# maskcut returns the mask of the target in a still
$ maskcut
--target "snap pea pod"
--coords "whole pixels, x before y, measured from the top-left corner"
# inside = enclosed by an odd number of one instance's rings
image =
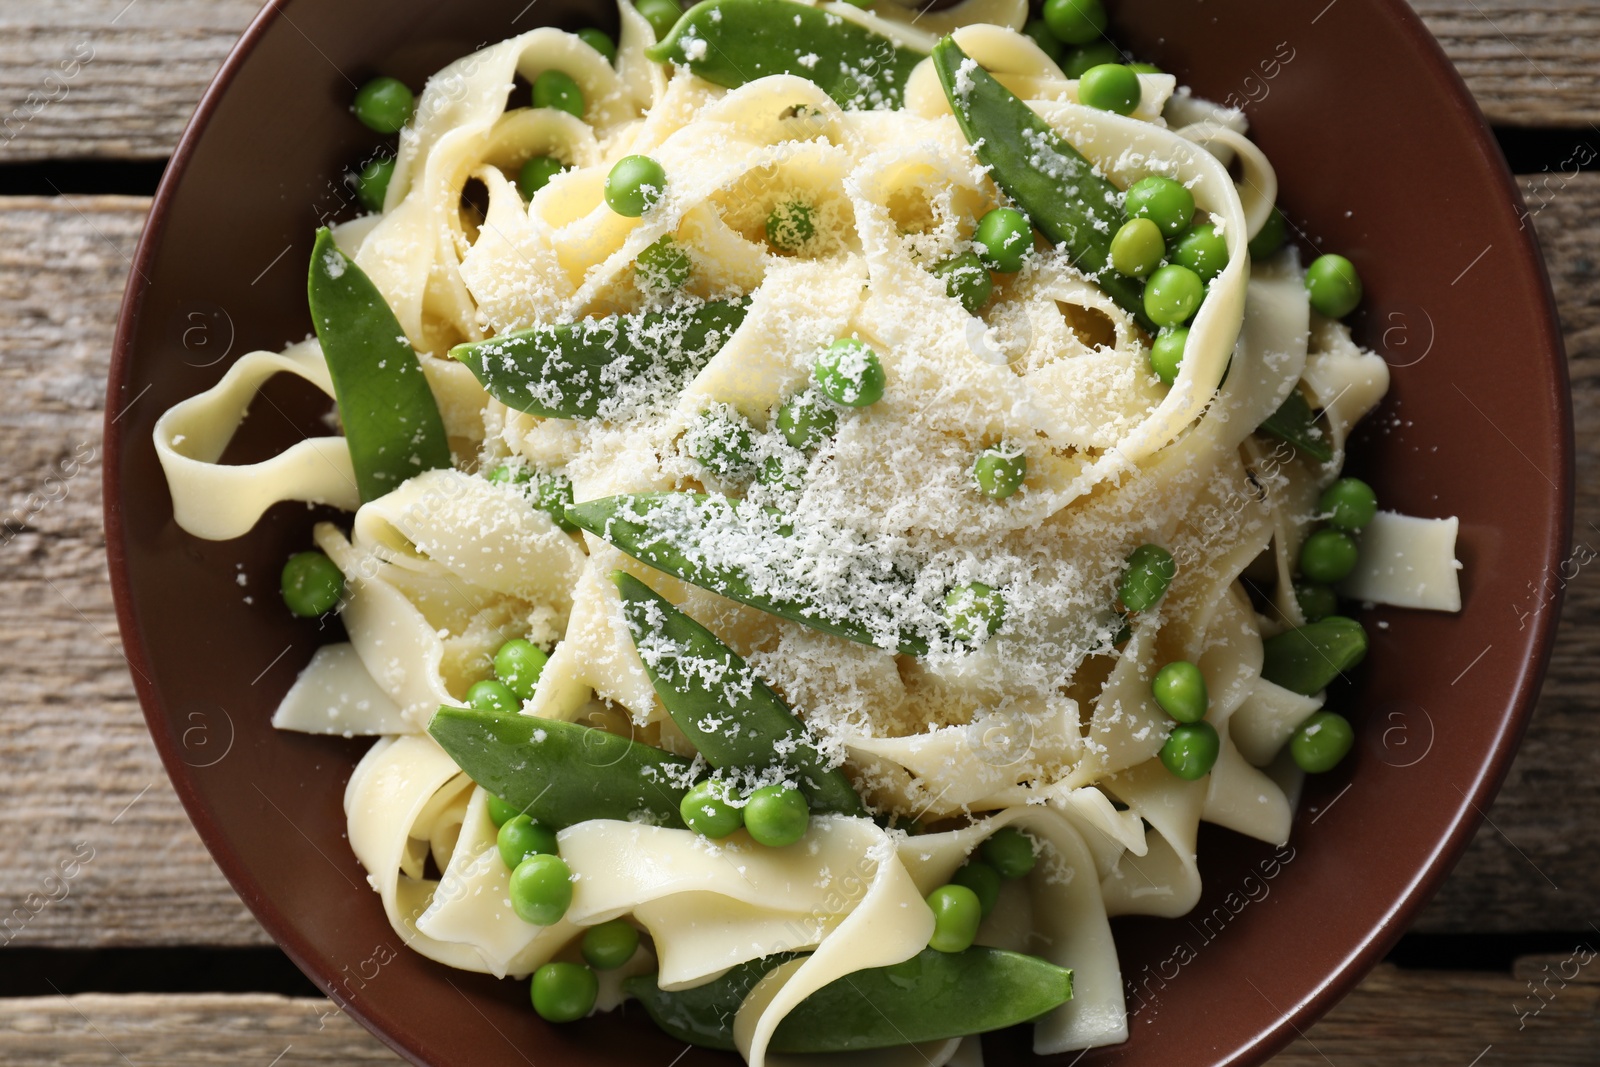
[[[812,81],[842,107],[852,109],[901,108],[910,73],[925,55],[900,46],[885,36],[817,8],[784,0],[706,0],[687,10],[663,40],[645,52],[651,59],[685,66],[702,79],[733,89],[763,77],[785,73]]]
[[[595,818],[640,821],[682,829],[679,805],[687,789],[675,783],[688,781],[689,761],[661,750],[600,729],[557,720],[444,705],[429,722],[429,733],[476,783],[517,810],[554,829]]]
[[[334,385],[336,400],[362,501],[383,496],[422,471],[451,466],[451,454],[439,408],[416,355],[396,317],[370,278],[337,247],[329,228],[318,229],[309,269],[308,298],[313,323]]]
[[[615,315],[568,324],[538,326],[487,340],[455,346],[450,355],[468,366],[491,396],[514,409],[546,417],[567,418],[617,418],[656,395],[674,393],[727,343],[746,315],[747,303],[713,301],[636,314]]]
[[[1275,635],[1264,642],[1264,659],[1261,674],[1266,680],[1296,693],[1312,696],[1324,689],[1341,674],[1359,664],[1367,652],[1367,637],[1361,625],[1348,617],[1333,615],[1304,626]]]
[[[1323,463],[1329,462],[1333,455],[1328,439],[1316,426],[1317,416],[1311,409],[1303,394],[1297,388],[1292,390],[1278,410],[1261,423],[1258,429],[1292,445]]]
[[[996,183],[1054,245],[1064,247],[1071,263],[1090,276],[1151,335],[1158,331],[1144,310],[1142,281],[1115,272],[1110,260],[1111,240],[1124,220],[1120,194],[1114,185],[1094,173],[1093,165],[1028,106],[964,53],[949,36],[933,47],[933,63],[960,128]]]
[[[1072,998],[1072,972],[1032,956],[976,945],[955,954],[928,949],[900,964],[854,972],[826,985],[803,1000],[776,1028],[770,1046],[771,1052],[796,1054],[869,1050],[977,1034],[1015,1025],[1033,1019]],[[674,1038],[707,1048],[734,1049],[732,1025],[740,1004],[763,975],[791,957],[775,956],[741,965],[711,983],[680,992],[661,992],[653,974],[626,979],[624,989],[639,1000],[654,1022]]]
[[[624,617],[657,693],[673,720],[714,768],[735,770],[763,768],[780,764],[796,772],[801,790],[814,810],[860,816],[868,814],[849,778],[829,765],[814,745],[806,728],[776,693],[755,676],[743,659],[706,629],[634,576],[619,571],[612,575],[622,597]]]
[[[707,562],[700,547],[717,537],[712,528],[727,518],[727,509],[738,509],[742,505],[703,494],[682,493],[622,494],[569,506],[566,517],[575,525],[602,538],[641,562],[689,583],[775,615],[836,636],[875,646],[882,642],[863,620],[825,611],[813,600],[757,591],[749,565],[716,565]],[[901,631],[888,646],[906,655],[927,655],[928,642],[913,631]],[[657,524],[650,521],[655,508],[665,505],[670,508],[670,521]],[[892,594],[888,580],[880,580],[886,597]],[[780,528],[773,536],[784,536]]]

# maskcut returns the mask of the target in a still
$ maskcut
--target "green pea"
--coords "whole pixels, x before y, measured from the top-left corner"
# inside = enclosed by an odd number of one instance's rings
[[[1149,74],[1153,75],[1165,73],[1160,68],[1152,64],[1145,62],[1135,62],[1127,64],[1136,74]]]
[[[1160,545],[1145,544],[1135,549],[1127,558],[1127,566],[1119,585],[1119,598],[1124,607],[1133,612],[1146,610],[1159,601],[1176,575],[1176,564],[1170,552]]]
[[[1004,621],[1005,605],[1003,594],[983,582],[971,582],[957,585],[946,594],[944,614],[947,626],[954,637],[963,642],[980,643],[999,630]]]
[[[1026,455],[1019,451],[1003,447],[989,447],[980,452],[974,463],[973,476],[980,490],[986,495],[996,499],[1007,498],[1019,490],[1024,483],[1027,471]]]
[[[1110,248],[1112,266],[1118,273],[1131,277],[1144,277],[1156,269],[1166,256],[1165,240],[1159,227],[1148,218],[1136,218],[1125,222],[1113,237]]]
[[[467,701],[472,708],[481,711],[515,712],[520,710],[521,702],[508,686],[502,682],[492,679],[485,679],[474,683],[468,690]]]
[[[1338,596],[1330,586],[1319,583],[1303,581],[1296,581],[1293,586],[1295,597],[1302,613],[1308,623],[1319,621],[1338,612]]]
[[[651,26],[657,41],[665,39],[682,14],[682,9],[676,0],[636,0],[635,7]]]
[[[532,471],[525,467],[516,467],[506,464],[501,464],[490,470],[486,477],[490,483],[500,485],[521,485],[529,483],[532,477]]]
[[[1307,773],[1324,773],[1331,770],[1341,762],[1353,746],[1353,730],[1347,719],[1333,712],[1320,711],[1313,714],[1295,730],[1290,740],[1291,756],[1298,767]]]
[[[766,221],[766,232],[769,243],[774,247],[784,251],[797,251],[816,236],[812,208],[804,202],[793,200],[780,203],[773,208]]]
[[[1191,223],[1196,207],[1192,193],[1180,182],[1161,176],[1148,176],[1135,183],[1127,189],[1124,200],[1124,210],[1126,218],[1147,218],[1156,223],[1166,237],[1172,237],[1183,232]]]
[[[1179,660],[1167,663],[1158,671],[1152,683],[1152,693],[1156,701],[1172,718],[1181,723],[1194,723],[1203,719],[1208,709],[1208,694],[1204,676],[1199,667],[1191,662]]]
[[[691,257],[679,246],[671,235],[664,235],[643,250],[639,255],[635,264],[636,277],[641,287],[649,291],[664,292],[679,289],[690,280],[693,268]]]
[[[1108,22],[1106,12],[1101,0],[1045,0],[1042,11],[1043,20],[1056,38],[1067,44],[1082,45],[1092,42],[1104,34]]]
[[[626,217],[639,218],[665,196],[667,177],[662,165],[650,157],[641,155],[629,155],[618,161],[609,173],[604,185],[604,198],[613,211]]]
[[[974,859],[969,861],[953,874],[951,880],[952,884],[964,886],[972,891],[979,900],[981,917],[986,918],[991,914],[998,900],[1001,884],[1000,876],[993,866],[979,859]]]
[[[570,906],[573,892],[570,867],[557,854],[539,853],[525,858],[518,863],[509,880],[509,894],[513,909],[520,918],[535,925],[550,926],[561,920]]]
[[[800,493],[805,487],[804,477],[806,466],[803,457],[793,451],[786,454],[770,454],[763,460],[756,477],[759,484],[787,493]]]
[[[580,949],[585,960],[596,970],[610,970],[623,966],[634,956],[640,941],[640,934],[637,928],[623,919],[619,918],[588,928],[582,939]]]
[[[493,663],[496,677],[507,686],[516,697],[522,700],[531,699],[537,682],[549,658],[541,649],[524,639],[517,638],[506,641],[497,651]]]
[[[804,452],[813,449],[832,437],[837,431],[838,416],[837,409],[831,406],[816,391],[806,390],[791,396],[780,408],[776,421],[777,427],[789,445]]]
[[[885,375],[880,360],[874,351],[858,340],[848,338],[837,340],[820,354],[813,368],[813,379],[822,393],[835,403],[851,407],[867,407],[881,399],[886,385]]]
[[[1161,331],[1153,341],[1149,356],[1152,372],[1164,383],[1170,386],[1175,382],[1180,371],[1185,352],[1189,331],[1187,327],[1169,327]]]
[[[1333,584],[1342,580],[1355,568],[1359,553],[1357,544],[1349,534],[1341,530],[1330,528],[1324,528],[1310,535],[1303,544],[1299,556],[1300,572],[1311,581]]]
[[[292,554],[281,571],[280,588],[285,604],[293,614],[303,617],[318,617],[336,606],[344,591],[344,577],[338,567],[321,551],[310,550]]]
[[[493,823],[497,828],[502,826],[510,819],[520,813],[517,807],[493,794],[486,794],[486,809]]]
[[[1279,250],[1286,241],[1288,230],[1286,218],[1275,205],[1263,225],[1248,243],[1248,251],[1252,259],[1260,260],[1269,257]]]
[[[1159,326],[1167,327],[1183,325],[1195,314],[1205,296],[1205,287],[1199,276],[1187,267],[1170,264],[1159,268],[1149,277],[1143,296],[1144,307],[1148,317]]]
[[[1171,250],[1172,261],[1193,271],[1205,282],[1209,282],[1221,273],[1226,266],[1229,258],[1226,240],[1211,223],[1202,223],[1191,228],[1178,237]]]
[[[1128,66],[1118,63],[1107,63],[1091,67],[1082,74],[1078,86],[1079,102],[1087,106],[1121,115],[1133,114],[1141,101],[1141,86],[1138,75]]]
[[[586,107],[582,89],[571,76],[559,70],[547,70],[538,75],[532,86],[532,103],[535,108],[554,108],[581,118]]]
[[[1001,207],[990,210],[979,221],[973,239],[982,260],[989,268],[1001,273],[1014,273],[1020,270],[1027,255],[1033,248],[1033,231],[1028,219],[1018,210]]]
[[[745,826],[752,839],[763,845],[776,848],[785,847],[799,841],[808,830],[810,814],[805,796],[798,790],[781,784],[775,784],[759,788],[750,794],[744,809]]]
[[[572,1022],[586,1017],[594,1008],[598,994],[598,977],[587,967],[574,963],[558,961],[544,964],[535,971],[531,985],[531,999],[535,1012],[548,1022],[558,1023]]]
[[[993,834],[984,842],[981,850],[983,859],[991,865],[1002,878],[1012,880],[1023,878],[1033,870],[1036,862],[1036,855],[1033,840],[1014,827],[1005,827]]]
[[[1362,283],[1354,265],[1344,257],[1333,253],[1317,257],[1306,270],[1305,281],[1312,308],[1328,318],[1338,319],[1350,314],[1361,302],[1363,291]]]
[[[1160,750],[1160,758],[1164,766],[1175,776],[1186,781],[1195,781],[1202,778],[1212,770],[1220,754],[1220,737],[1211,723],[1201,722],[1181,724],[1174,728]]]
[[[1070,79],[1078,79],[1086,72],[1096,66],[1111,63],[1120,63],[1124,57],[1114,44],[1104,41],[1098,41],[1082,47],[1072,49],[1065,54],[1060,66],[1066,77]]]
[[[500,825],[497,835],[497,850],[508,868],[515,870],[528,856],[541,855],[555,855],[558,851],[558,844],[555,832],[526,814],[516,814]]]
[[[687,451],[709,471],[720,478],[735,480],[743,478],[752,472],[755,445],[753,428],[743,416],[726,404],[702,413],[694,428],[685,437]]]
[[[691,787],[680,803],[680,815],[690,830],[710,839],[722,839],[736,831],[744,822],[745,814],[743,810],[729,804],[725,798],[725,786],[707,778]]]
[[[928,944],[930,948],[947,953],[961,952],[972,946],[982,917],[981,903],[973,890],[964,885],[947,884],[932,891],[925,900],[934,916],[935,928]]]
[[[1063,57],[1065,49],[1063,43],[1050,29],[1047,23],[1041,18],[1028,20],[1022,32],[1034,41],[1051,60],[1059,65]]]
[[[395,169],[395,159],[391,157],[383,157],[371,161],[362,167],[356,176],[355,183],[357,197],[362,206],[370,212],[380,212],[383,208],[387,191]]]
[[[577,37],[604,57],[609,62],[615,62],[617,54],[616,44],[608,34],[597,28],[590,27],[578,30]]]
[[[933,273],[944,280],[947,295],[958,300],[969,314],[975,314],[991,299],[993,284],[989,270],[975,251],[970,250],[944,261],[933,269]]]
[[[1357,531],[1372,521],[1377,513],[1377,499],[1374,490],[1362,480],[1351,477],[1344,477],[1335,481],[1324,490],[1319,500],[1319,510],[1328,516],[1327,521],[1329,525],[1348,531]]]
[[[398,133],[411,118],[415,107],[415,96],[404,83],[392,77],[378,77],[368,82],[359,89],[354,99],[353,110],[358,120],[371,129],[382,134]]]
[[[565,166],[560,160],[550,156],[535,156],[524,162],[519,172],[517,182],[518,188],[525,200],[529,200],[555,177],[565,171]]]

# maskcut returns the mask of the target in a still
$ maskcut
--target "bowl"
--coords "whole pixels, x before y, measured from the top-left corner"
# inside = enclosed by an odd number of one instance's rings
[[[1461,517],[1464,610],[1457,616],[1380,609],[1368,615],[1373,651],[1351,687],[1333,697],[1359,728],[1353,758],[1306,789],[1289,848],[1278,851],[1208,827],[1201,840],[1204,899],[1187,919],[1115,921],[1132,1017],[1131,1040],[1074,1062],[1119,1065],[1258,1064],[1336,1003],[1406,928],[1471,838],[1512,758],[1533,704],[1559,612],[1524,612],[1564,557],[1571,522],[1572,440],[1563,350],[1539,252],[1506,166],[1464,86],[1414,14],[1398,0],[1343,0],[1320,9],[1236,0],[1117,0],[1114,34],[1209,99],[1241,102],[1282,181],[1282,201],[1306,248],[1336,249],[1353,259],[1368,287],[1356,335],[1392,364],[1393,391],[1362,434],[1351,463],[1390,505],[1417,515]],[[378,143],[347,112],[355,87],[381,71],[416,85],[451,59],[537,24],[614,27],[615,11],[579,0],[435,3],[430,0],[283,0],[266,5],[208,89],[165,174],[138,249],[119,324],[108,388],[105,481],[108,557],[123,640],[150,730],[182,802],[222,871],[271,936],[337,1004],[416,1064],[538,1061],[543,1064],[732,1063],[730,1055],[683,1049],[634,1010],[551,1028],[529,1010],[526,985],[447,969],[403,949],[346,842],[341,790],[365,743],[274,732],[270,714],[315,647],[338,636],[290,616],[277,601],[277,568],[324,512],[281,504],[241,540],[205,543],[178,530],[150,434],[162,410],[214,384],[237,353],[280,346],[309,334],[303,271],[316,225],[356,212],[340,176]],[[258,401],[231,457],[246,462],[325,428],[326,401],[296,383],[275,382]],[[991,1064],[1028,1059],[1028,1034],[1021,1029],[985,1039]]]

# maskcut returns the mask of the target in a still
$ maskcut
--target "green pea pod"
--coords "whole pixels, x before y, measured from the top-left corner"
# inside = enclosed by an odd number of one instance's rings
[[[709,362],[731,337],[744,318],[748,305],[743,301],[694,303],[640,314],[616,315],[569,324],[540,326],[454,347],[450,356],[466,364],[491,396],[516,410],[554,418],[619,418],[654,396],[672,394]]]
[[[317,232],[309,269],[308,298],[313,324],[332,378],[340,417],[362,501],[383,496],[422,471],[451,466],[451,456],[442,418],[417,356],[388,304],[365,272],[339,250],[328,227]]]
[[[866,810],[850,779],[829,765],[814,745],[806,728],[778,696],[750,670],[746,662],[706,629],[634,576],[618,571],[612,575],[622,597],[623,613],[655,689],[673,720],[714,769],[761,769],[778,763],[796,772],[802,790],[815,810],[865,817]]]
[[[1028,1022],[1072,998],[1072,972],[1032,956],[976,945],[956,954],[927,949],[901,964],[855,972],[822,987],[800,1003],[777,1027],[770,1046],[772,1052],[795,1054],[869,1050],[977,1034]],[[662,992],[651,974],[625,980],[624,989],[638,1000],[655,1023],[673,1037],[703,1047],[733,1049],[732,1023],[741,1002],[761,977],[789,957],[770,957],[736,967],[713,982],[682,992]]]
[[[596,499],[569,507],[566,515],[573,524],[607,541],[642,562],[686,582],[775,615],[851,641],[891,648],[907,655],[927,655],[928,641],[916,632],[904,631],[885,646],[865,621],[823,610],[814,600],[758,592],[753,584],[751,566],[718,566],[707,562],[699,546],[715,538],[714,528],[728,519],[728,511],[742,506],[719,497],[687,493],[629,494]],[[890,589],[893,579],[862,579],[880,582],[886,598],[904,589]],[[652,514],[663,504],[671,511],[665,522],[652,522]],[[774,537],[784,536],[781,528],[772,532]]]
[[[1025,103],[974,62],[947,36],[933,48],[933,63],[958,124],[995,182],[1053,244],[1064,247],[1072,264],[1090,276],[1150,334],[1158,331],[1143,308],[1143,283],[1115,272],[1110,263],[1110,242],[1125,218],[1118,188],[1094,173],[1093,165]]]
[[[1353,619],[1335,615],[1271,637],[1264,642],[1264,659],[1261,674],[1266,680],[1296,693],[1312,696],[1324,689],[1342,673],[1355,667],[1366,656],[1368,641],[1363,627]]]
[[[1331,461],[1333,454],[1327,436],[1316,426],[1317,418],[1301,391],[1297,388],[1292,390],[1278,410],[1261,423],[1258,429],[1282,440],[1324,463]]]
[[[663,40],[645,52],[650,59],[689,67],[698,77],[731,89],[763,77],[785,73],[812,81],[842,107],[854,109],[900,108],[911,71],[925,55],[898,45],[889,38],[813,6],[782,0],[705,0],[688,9]]]
[[[679,805],[686,791],[690,761],[607,731],[562,721],[509,713],[443,706],[429,722],[429,733],[474,781],[495,796],[555,830],[590,819],[617,819],[683,828]]]

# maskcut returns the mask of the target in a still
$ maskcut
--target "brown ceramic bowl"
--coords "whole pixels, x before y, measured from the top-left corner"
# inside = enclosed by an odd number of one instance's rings
[[[1116,0],[1117,36],[1207,97],[1247,99],[1254,136],[1280,170],[1284,206],[1310,243],[1350,255],[1368,285],[1358,336],[1392,362],[1393,390],[1352,460],[1388,504],[1418,515],[1460,515],[1465,607],[1459,617],[1382,609],[1369,618],[1374,648],[1353,687],[1334,698],[1357,722],[1361,740],[1344,766],[1310,784],[1294,829],[1292,859],[1223,831],[1202,834],[1206,897],[1186,921],[1118,920],[1116,932],[1135,1017],[1129,1043],[1083,1056],[1082,1065],[1258,1064],[1335,1003],[1401,934],[1471,837],[1510,763],[1533,704],[1558,614],[1530,599],[1563,560],[1570,524],[1572,445],[1564,356],[1539,253],[1502,158],[1464,86],[1415,16],[1398,0],[1347,0],[1324,7],[1227,0]],[[308,335],[303,268],[318,221],[353,212],[339,176],[377,142],[347,112],[354,86],[382,71],[415,85],[448,60],[541,22],[572,28],[615,21],[601,1],[290,0],[270,4],[246,33],[203,100],[164,178],[139,249],[119,325],[107,401],[107,543],[123,638],[153,738],[184,804],[222,871],[271,935],[332,999],[416,1064],[731,1064],[730,1056],[682,1049],[633,1010],[557,1028],[530,1012],[526,985],[449,970],[402,949],[345,841],[340,792],[365,744],[274,732],[268,717],[325,632],[284,612],[274,587],[281,560],[304,545],[316,512],[282,505],[240,541],[204,543],[177,529],[150,436],[160,412],[217,381],[232,356]],[[240,460],[323,429],[321,397],[283,385],[259,402],[235,451]],[[993,1064],[1025,1060],[1028,1036],[1021,1029],[985,1040]]]

